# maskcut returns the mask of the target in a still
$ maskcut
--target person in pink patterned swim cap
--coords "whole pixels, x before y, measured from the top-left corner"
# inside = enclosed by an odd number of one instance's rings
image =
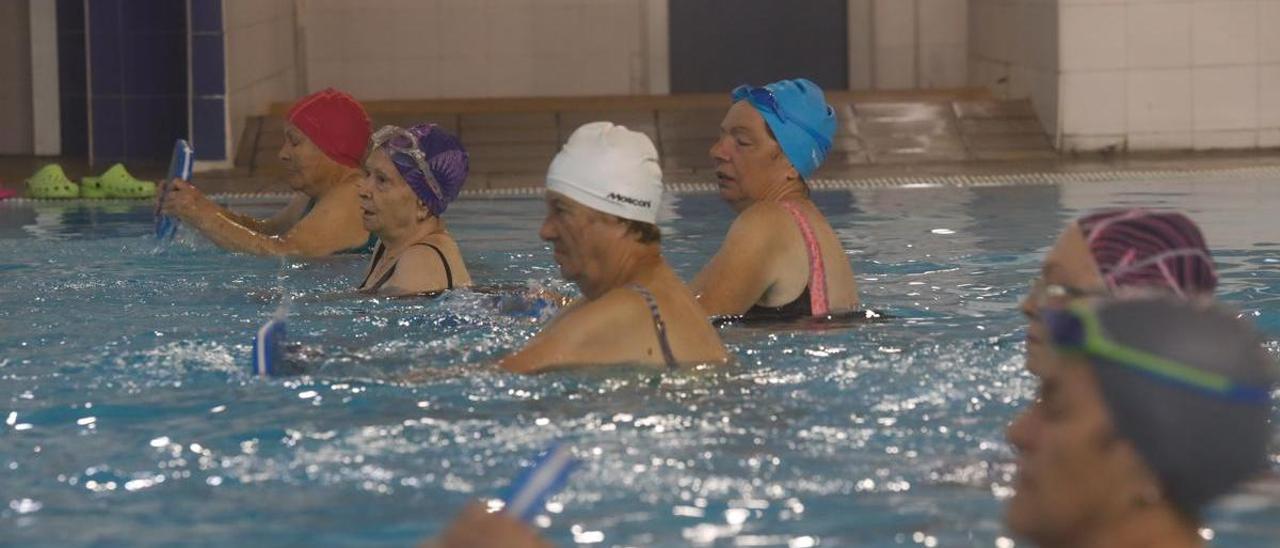
[[[1045,257],[1040,275],[1033,279],[1029,293],[1021,302],[1020,309],[1028,319],[1026,366],[1032,373],[1041,374],[1046,360],[1045,328],[1041,319],[1041,312],[1047,308],[1060,308],[1081,297],[1101,296],[1135,290],[1165,292],[1182,299],[1210,298],[1218,283],[1212,257],[1197,224],[1182,213],[1141,209],[1105,210],[1082,217],[1068,225]]]

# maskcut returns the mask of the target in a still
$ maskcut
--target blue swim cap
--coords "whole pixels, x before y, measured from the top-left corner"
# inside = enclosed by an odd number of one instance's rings
[[[832,146],[832,140],[837,128],[834,110],[826,103],[824,93],[818,85],[808,79],[800,78],[771,83],[763,87],[743,85],[733,90],[732,98],[735,103],[745,99],[760,113],[772,131],[782,150],[803,179],[807,180],[825,159]]]

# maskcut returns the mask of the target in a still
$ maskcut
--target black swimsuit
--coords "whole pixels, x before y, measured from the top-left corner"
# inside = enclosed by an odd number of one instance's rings
[[[810,291],[807,284],[803,291],[796,299],[789,303],[775,307],[771,307],[759,305],[753,305],[742,317],[761,320],[787,320],[813,317]]]
[[[386,250],[386,246],[379,242],[376,249],[369,271],[364,279],[358,287],[366,291],[376,291],[382,288],[390,279],[394,274],[398,261],[371,286],[365,287]],[[411,245],[410,247],[421,245],[429,247],[437,253],[445,270],[447,285],[446,289],[453,289],[454,285],[451,268],[443,252],[436,246],[432,244],[424,242],[420,242]],[[437,295],[440,292],[430,292]]]

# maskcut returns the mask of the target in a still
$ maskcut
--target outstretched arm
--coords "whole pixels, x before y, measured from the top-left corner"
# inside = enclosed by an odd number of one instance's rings
[[[345,234],[343,230],[358,225],[358,219],[346,217],[355,215],[355,211],[346,211],[320,205],[309,215],[283,234],[277,235],[261,231],[254,228],[272,228],[268,224],[276,220],[250,222],[248,226],[242,223],[247,216],[236,214],[213,202],[188,183],[181,181],[172,181],[164,212],[176,216],[199,231],[217,245],[227,250],[265,256],[293,256],[314,257],[325,256],[360,243],[353,236],[364,238],[367,234]]]

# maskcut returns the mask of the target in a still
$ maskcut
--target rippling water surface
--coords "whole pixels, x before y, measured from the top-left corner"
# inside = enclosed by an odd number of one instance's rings
[[[1275,339],[1280,333],[1280,222],[1257,205],[1280,203],[1280,184],[1223,180],[1194,183],[1126,183],[972,189],[907,188],[818,193],[815,197],[845,241],[867,304],[897,316],[890,322],[841,329],[785,331],[730,326],[721,334],[740,363],[719,372],[663,374],[639,369],[519,378],[488,365],[535,333],[543,320],[499,313],[484,296],[459,291],[437,300],[382,300],[346,294],[364,268],[355,256],[300,264],[226,254],[184,231],[174,245],[158,246],[150,237],[149,208],[120,205],[0,205],[0,464],[0,544],[323,544],[408,545],[438,531],[467,499],[494,497],[532,456],[554,439],[568,440],[586,463],[538,521],[561,544],[798,546],[821,545],[1009,546],[999,518],[1012,467],[1002,429],[1035,388],[1021,368],[1023,324],[1014,306],[1063,222],[1081,212],[1111,204],[1180,207],[1202,222],[1220,265],[1224,298],[1243,308]],[[474,200],[453,205],[447,217],[476,279],[510,283],[557,283],[550,253],[536,238],[543,207],[537,200]],[[717,246],[732,216],[713,196],[684,196],[663,212],[664,251],[682,276],[691,277]],[[248,374],[252,333],[286,296],[291,300],[289,329],[314,375],[262,381]],[[1216,508],[1210,524],[1220,545],[1273,546],[1280,542],[1280,508],[1245,504]],[[421,385],[399,384],[398,376],[418,366],[432,373]]]

